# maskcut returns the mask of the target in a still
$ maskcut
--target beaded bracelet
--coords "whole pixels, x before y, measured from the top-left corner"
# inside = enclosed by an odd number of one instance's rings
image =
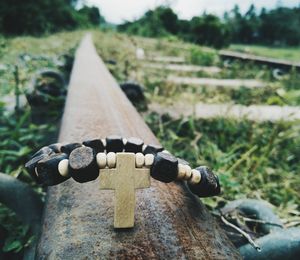
[[[32,177],[40,184],[47,186],[51,186],[56,185],[65,181],[71,177],[76,181],[82,183],[95,180],[99,175],[99,170],[106,168],[116,168],[116,153],[135,153],[135,167],[140,168],[144,167],[149,168],[151,177],[159,181],[167,183],[178,180],[186,181],[191,192],[200,197],[207,197],[220,194],[221,189],[218,178],[208,167],[202,166],[192,169],[186,161],[175,157],[158,145],[145,145],[141,139],[133,137],[126,139],[119,136],[109,136],[104,139],[96,139],[85,141],[81,143],[62,144],[58,143],[43,147],[32,156],[30,161],[27,162],[25,166]]]

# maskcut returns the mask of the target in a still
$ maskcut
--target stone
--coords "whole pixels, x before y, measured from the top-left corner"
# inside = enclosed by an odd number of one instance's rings
[[[115,135],[111,135],[106,138],[106,149],[107,153],[112,152],[122,152],[124,148],[124,146],[123,142],[122,137]]]
[[[88,140],[83,142],[83,146],[84,145],[88,147],[92,147],[90,148],[94,149],[95,154],[96,153],[104,152],[105,148],[105,147],[102,142],[101,139],[91,139],[93,140]]]
[[[178,173],[178,159],[170,154],[159,152],[154,157],[154,161],[150,171],[151,176],[155,179],[166,183],[174,181],[177,177]]]
[[[96,160],[96,156],[93,149],[90,147],[83,146],[75,149],[71,152],[69,159],[69,170],[70,174],[74,180],[81,183],[95,180],[99,175],[99,171],[98,166]]]
[[[125,152],[130,152],[135,153],[142,152],[143,145],[144,143],[141,139],[133,137],[129,137],[131,138],[128,138],[126,143],[125,146]]]
[[[53,154],[49,156],[46,157],[37,163],[36,169],[37,179],[38,177],[40,183],[45,186],[51,186],[59,184],[65,181],[70,178],[67,176],[65,177],[60,175],[58,168],[60,161],[61,161],[68,158],[67,154],[62,153],[58,154]]]
[[[31,156],[31,159],[33,159],[33,158],[41,155],[42,154],[49,155],[53,154],[53,150],[47,146],[44,146]]]
[[[70,155],[73,150],[77,148],[82,146],[82,144],[80,143],[69,143],[71,144],[62,145],[61,148],[61,152]]]
[[[61,148],[62,144],[60,143],[55,143],[48,146],[48,147],[53,150],[54,153],[60,153],[61,152]]]
[[[213,173],[208,167],[204,166],[199,167],[194,170],[196,170],[201,174],[201,178],[200,182],[196,184],[189,182],[187,183],[189,188],[191,192],[200,197],[209,197],[213,196],[218,195],[220,194],[221,190],[218,177],[215,175]]]
[[[158,153],[158,152],[162,152],[163,151],[163,147],[159,145],[151,144],[149,145],[148,145],[144,148],[143,153],[146,154],[154,154],[154,155]]]
[[[41,154],[34,157],[25,164],[25,167],[28,171],[31,177],[38,183],[40,183],[40,181],[36,173],[35,169],[38,162],[44,159],[50,155],[42,153]]]

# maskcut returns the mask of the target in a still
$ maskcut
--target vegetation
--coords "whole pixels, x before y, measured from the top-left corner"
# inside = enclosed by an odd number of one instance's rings
[[[27,37],[5,38],[1,39],[2,43],[0,48],[1,68],[0,73],[1,77],[0,82],[0,166],[0,172],[8,174],[21,180],[33,186],[36,191],[43,197],[44,193],[42,189],[35,184],[27,172],[24,166],[34,151],[47,144],[55,142],[58,128],[58,120],[62,114],[61,107],[52,107],[51,111],[40,108],[38,111],[27,104],[26,106],[18,109],[18,111],[8,111],[1,99],[4,96],[14,97],[16,82],[15,80],[16,66],[18,67],[19,89],[18,94],[23,96],[27,91],[33,76],[37,70],[47,67],[48,68],[59,69],[63,72],[64,55],[73,55],[74,49],[77,45],[83,32],[79,32],[69,33],[62,33],[42,38]],[[21,259],[22,251],[30,245],[33,238],[30,236],[29,227],[23,225],[20,219],[10,210],[4,206],[0,204],[0,243],[2,250],[0,248],[0,258],[11,259]],[[4,244],[2,245],[3,233],[6,233]],[[44,119],[40,121],[41,113]],[[2,251],[6,254],[2,257]]]
[[[104,18],[100,14],[99,9],[95,7],[90,7],[84,6],[78,11],[74,8],[78,1],[74,0],[28,0],[24,1],[20,0],[1,0],[0,5],[0,33],[8,35],[33,34],[36,35],[43,33],[49,33],[64,30],[70,30],[78,28],[78,27],[97,26],[104,22]]]
[[[300,199],[298,191],[300,187],[299,167],[298,163],[300,154],[299,122],[256,123],[245,120],[230,120],[223,118],[204,120],[191,117],[183,119],[174,119],[167,115],[160,115],[152,113],[144,113],[145,120],[164,146],[174,154],[187,159],[193,165],[206,164],[212,167],[219,175],[223,190],[223,195],[216,198],[203,200],[211,208],[218,207],[230,200],[243,197],[262,198],[276,206],[276,210],[288,226],[299,225],[300,211]],[[280,80],[274,79],[270,69],[242,63],[223,64],[218,58],[216,50],[177,40],[172,37],[161,39],[150,39],[111,32],[93,31],[93,37],[98,51],[115,77],[120,82],[133,79],[145,85],[145,94],[148,100],[163,103],[176,103],[176,101],[217,103],[228,102],[248,105],[258,104],[300,105],[299,73],[293,70],[283,76]],[[19,66],[20,92],[25,93],[34,72],[42,67],[61,68],[61,58],[66,54],[72,55],[84,31],[60,33],[41,38],[30,37],[0,38],[1,78],[0,96],[14,94],[15,84],[15,65]],[[45,125],[33,121],[33,110],[28,106],[17,114],[9,113],[2,103],[0,111],[0,171],[18,178],[32,185],[43,197],[43,190],[34,185],[24,168],[24,163],[33,151],[44,145],[54,141],[58,127],[56,119],[61,115],[62,111],[58,111],[57,117],[50,120]],[[208,66],[218,66],[222,71],[216,75],[205,72],[171,72],[183,76],[199,76],[223,78],[243,78],[263,80],[269,85],[266,89],[249,90],[245,89],[235,90],[198,88],[194,86],[180,86],[164,82],[170,72],[162,70],[155,70],[142,67],[140,61],[136,60],[135,55],[136,48],[143,48],[147,54],[164,55],[174,55],[182,57],[189,63]],[[28,227],[24,227],[13,213],[0,204],[0,234],[3,226],[8,232],[3,250],[7,252],[20,252],[30,244],[31,239],[28,233]]]
[[[35,184],[23,166],[32,154],[38,147],[43,146],[55,140],[56,132],[56,125],[50,122],[47,124],[36,124],[32,122],[32,112],[28,109],[23,110],[21,115],[7,113],[1,105],[0,110],[0,135],[1,139],[0,146],[0,158],[1,172],[8,174],[32,185],[38,193],[43,194],[42,189]],[[29,232],[29,227],[22,225],[20,219],[11,211],[0,204],[0,228],[9,231],[8,235],[2,249],[3,252],[12,252],[17,253],[29,246],[32,239]],[[0,257],[1,255],[1,248],[0,250]],[[9,257],[10,255],[5,256]]]
[[[175,119],[166,114],[161,115],[152,112],[144,114],[146,122],[164,146],[176,156],[187,159],[193,166],[202,165],[208,165],[218,173],[223,187],[223,193],[221,197],[211,198],[203,200],[205,204],[212,208],[220,207],[230,200],[241,198],[250,198],[263,199],[274,205],[276,213],[281,217],[287,227],[299,225],[300,209],[299,192],[300,186],[299,170],[297,163],[300,157],[299,121],[292,122],[258,123],[242,119],[236,120],[223,118],[207,119],[197,119],[193,116],[186,118]],[[137,38],[141,46],[146,46],[148,53],[155,53],[180,56],[191,62],[191,55],[195,64],[219,66],[221,70],[219,74],[180,72],[143,68],[144,75],[138,79],[146,86],[145,90],[149,100],[163,104],[170,104],[174,105],[178,102],[189,104],[201,102],[208,103],[234,103],[246,105],[260,104],[277,105],[300,105],[299,92],[300,87],[299,83],[300,75],[298,71],[292,70],[280,79],[274,79],[271,68],[238,62],[223,65],[213,50],[189,44],[181,45],[181,43],[176,46],[171,39],[159,40],[159,44],[141,38]],[[202,88],[198,86],[178,85],[164,82],[169,74],[182,76],[224,78],[241,78],[262,80],[268,84],[268,88],[260,89],[251,89],[241,88],[237,90],[230,90],[223,88]]]
[[[259,14],[254,5],[251,5],[249,9],[245,14],[241,14],[238,6],[234,6],[233,10],[224,14],[224,20],[214,15],[205,13],[200,16],[194,17],[190,20],[180,20],[170,7],[164,6],[157,7],[156,9],[148,11],[140,18],[132,22],[126,22],[118,27],[120,31],[148,37],[159,37],[169,35],[173,35],[184,40],[203,45],[211,46],[216,48],[220,48],[229,45],[229,43],[260,44],[287,46],[296,46],[300,44],[300,23],[299,18],[300,12],[300,8],[287,8],[279,7],[273,10],[268,11],[263,8]]]
[[[174,35],[178,37],[195,43],[209,45],[218,48],[228,45],[229,33],[225,26],[217,16],[204,14],[203,16],[191,18],[191,21],[179,20],[177,16],[170,7],[160,6],[153,10],[148,11],[139,19],[133,22],[127,22],[118,26],[119,31],[135,34],[148,37],[156,37]]]
[[[242,120],[238,121],[219,118],[208,120],[198,120],[194,118],[174,120],[166,115],[160,116],[151,113],[146,119],[148,124],[165,147],[177,156],[192,162],[192,166],[207,165],[218,172],[223,189],[223,196],[204,200],[213,208],[223,205],[228,200],[247,197],[266,200],[277,207],[277,213],[285,218],[294,217],[300,214],[300,194],[296,191],[300,190],[299,166],[297,162],[300,158],[300,149],[299,126],[292,123],[264,123],[260,124]]]

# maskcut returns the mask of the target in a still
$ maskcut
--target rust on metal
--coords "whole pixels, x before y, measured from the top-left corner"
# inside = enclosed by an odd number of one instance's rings
[[[258,56],[251,54],[232,51],[225,50],[221,50],[220,52],[219,50],[219,56],[223,59],[227,59],[232,60],[236,59],[238,60],[247,61],[255,63],[269,66],[275,68],[280,68],[284,70],[288,70],[294,67],[298,70],[300,70],[300,63],[298,62],[294,62],[281,59],[277,59],[265,57]]]
[[[48,189],[43,221],[42,232],[37,249],[37,259],[240,259],[239,255],[224,233],[215,222],[205,207],[181,185],[177,183],[164,184],[152,179],[150,188],[136,191],[136,201],[135,228],[119,231],[114,229],[112,223],[113,213],[113,191],[103,191],[99,189],[99,179],[85,184],[80,184],[71,179],[62,184]],[[110,134],[118,134],[126,137],[133,136],[142,138],[147,143],[159,144],[154,135],[120,89],[116,81],[108,71],[92,44],[91,36],[86,36],[77,51],[73,69],[59,137],[59,142],[74,142],[86,140],[98,137],[102,138]]]

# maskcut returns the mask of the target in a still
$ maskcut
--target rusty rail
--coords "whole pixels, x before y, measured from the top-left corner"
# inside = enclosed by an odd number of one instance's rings
[[[42,232],[37,248],[37,259],[186,259],[235,259],[240,258],[237,252],[203,205],[182,186],[174,183],[164,184],[152,179],[151,188],[137,191],[136,220],[134,229],[119,231],[114,230],[112,226],[113,212],[113,193],[109,191],[99,191],[99,180],[84,184],[79,184],[71,179],[63,184],[48,189],[43,221]],[[137,136],[149,143],[157,143],[156,138],[124,95],[98,55],[92,43],[91,36],[86,36],[77,51],[73,69],[59,137],[59,141],[64,142],[81,141],[89,138],[104,137],[110,134],[119,134],[123,136]]]
[[[219,51],[219,56],[223,59],[235,60],[234,59],[245,61],[252,62],[256,64],[266,65],[268,66],[276,69],[276,68],[284,70],[289,70],[294,67],[298,70],[300,70],[300,63],[298,62],[293,62],[285,60],[263,57],[245,53],[238,52],[232,51],[223,50]]]

